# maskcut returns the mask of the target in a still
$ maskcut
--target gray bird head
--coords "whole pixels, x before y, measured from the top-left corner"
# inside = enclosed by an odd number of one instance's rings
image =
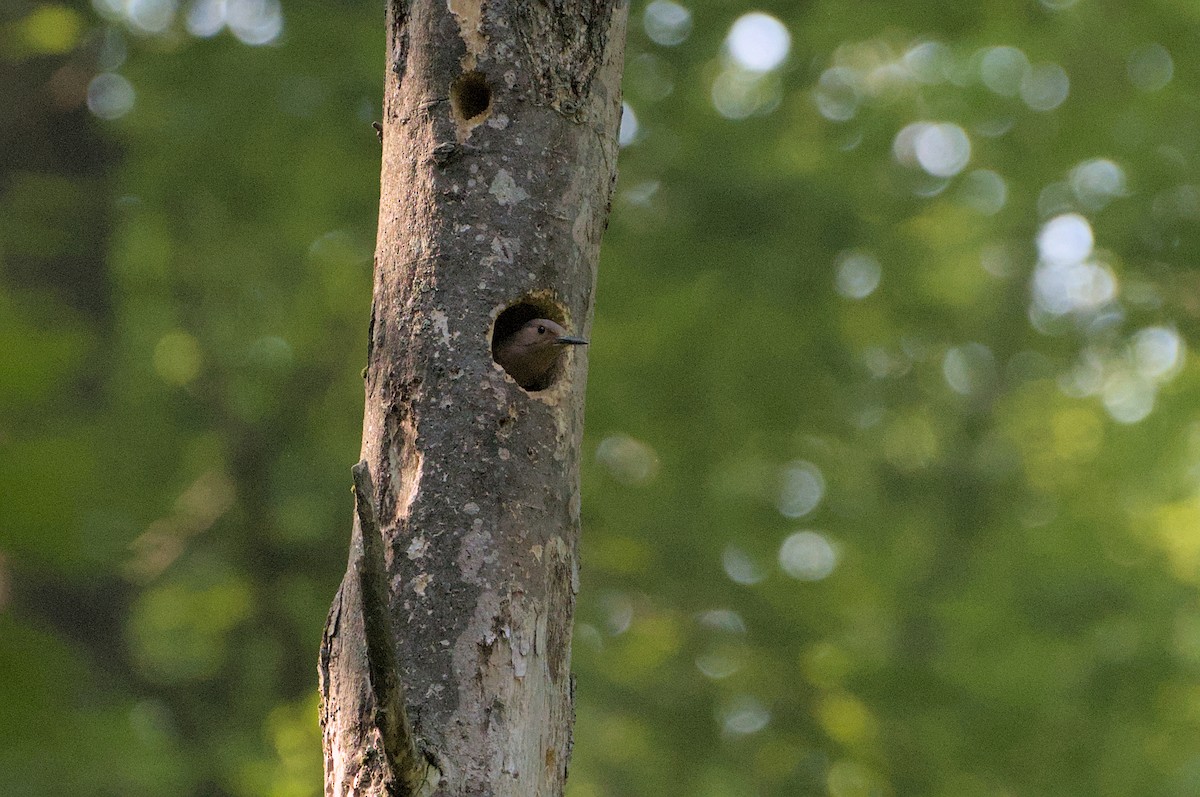
[[[495,360],[525,389],[541,389],[559,357],[566,346],[587,344],[586,339],[568,335],[566,329],[552,320],[539,318],[531,320],[494,346]]]

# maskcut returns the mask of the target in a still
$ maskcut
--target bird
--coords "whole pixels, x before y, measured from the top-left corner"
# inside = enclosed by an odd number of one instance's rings
[[[494,360],[525,390],[541,390],[549,386],[556,364],[566,345],[585,345],[589,342],[584,338],[568,335],[567,330],[558,323],[548,319],[536,318],[528,321],[522,326],[493,345]]]

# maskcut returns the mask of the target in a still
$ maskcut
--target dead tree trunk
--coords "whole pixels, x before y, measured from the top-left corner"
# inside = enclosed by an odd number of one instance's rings
[[[588,334],[599,247],[614,181],[626,4],[619,0],[389,0],[381,198],[366,382],[366,404],[350,562],[327,622],[320,658],[326,794],[560,795],[566,778],[573,714],[570,656],[580,509],[578,471],[587,347],[571,347],[542,390],[523,390],[492,359],[492,341],[533,318],[550,318],[575,334]]]

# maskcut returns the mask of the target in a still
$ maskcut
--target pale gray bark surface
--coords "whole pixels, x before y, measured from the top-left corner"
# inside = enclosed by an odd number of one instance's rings
[[[563,789],[571,746],[570,630],[578,580],[579,464],[587,347],[570,347],[556,381],[544,391],[525,392],[492,361],[491,334],[499,313],[516,304],[588,336],[600,242],[614,180],[626,7],[612,0],[391,2],[384,109],[382,184],[361,455],[375,488],[356,475],[359,496],[349,567],[327,622],[320,665],[327,794],[559,795]],[[374,514],[382,540],[373,546]]]

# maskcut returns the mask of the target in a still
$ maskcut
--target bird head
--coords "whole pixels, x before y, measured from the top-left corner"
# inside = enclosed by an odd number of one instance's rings
[[[525,389],[536,389],[549,374],[565,346],[576,345],[585,345],[588,341],[580,337],[568,335],[566,329],[556,322],[548,319],[536,318],[527,322],[514,332],[495,345],[494,354],[496,361]]]

